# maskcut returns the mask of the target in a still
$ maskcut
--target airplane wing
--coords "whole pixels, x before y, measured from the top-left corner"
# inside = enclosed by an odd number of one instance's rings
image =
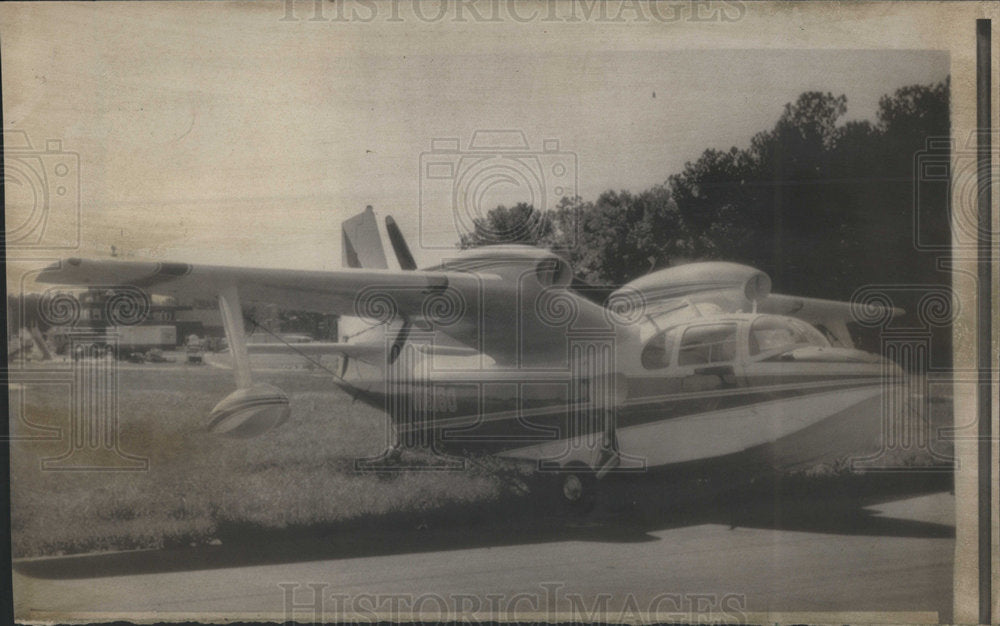
[[[763,312],[800,317],[804,319],[824,319],[841,318],[851,322],[855,318],[851,302],[812,298],[772,293],[759,302],[759,310]],[[894,317],[904,314],[904,310],[898,307],[892,307],[887,311],[890,317]]]
[[[233,267],[162,262],[118,261],[71,258],[60,261],[43,270],[36,278],[37,282],[72,286],[133,287],[141,289],[148,294],[177,295],[188,297],[215,298],[225,289],[238,288],[240,300],[280,303],[289,308],[350,316],[382,318],[393,312],[413,318],[426,318],[428,310],[439,310],[441,305],[434,298],[446,297],[458,307],[474,305],[480,291],[485,288],[496,288],[503,282],[496,276],[462,272],[353,269],[318,271]],[[462,311],[451,311],[451,317],[462,317]]]
[[[770,294],[758,302],[758,312],[790,316],[804,320],[826,331],[837,343],[847,347],[853,347],[853,341],[846,324],[857,321],[855,307],[849,302],[776,294]],[[906,312],[898,307],[888,307],[885,312],[888,319],[902,315]]]

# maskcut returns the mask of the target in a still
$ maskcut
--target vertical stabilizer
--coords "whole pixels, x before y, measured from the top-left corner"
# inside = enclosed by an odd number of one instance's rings
[[[388,266],[374,212],[372,206],[367,206],[364,212],[342,222],[342,264],[347,268],[387,269]]]

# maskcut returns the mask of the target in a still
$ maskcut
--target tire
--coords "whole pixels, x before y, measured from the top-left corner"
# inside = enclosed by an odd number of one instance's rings
[[[566,510],[575,514],[585,514],[590,512],[596,503],[597,481],[594,470],[584,463],[579,461],[575,461],[565,464],[559,474],[559,496]]]

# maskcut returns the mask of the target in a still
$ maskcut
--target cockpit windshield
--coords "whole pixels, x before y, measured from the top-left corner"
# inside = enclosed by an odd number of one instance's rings
[[[756,319],[751,326],[749,336],[749,354],[753,356],[761,353],[785,350],[803,346],[829,347],[830,343],[821,332],[804,321],[786,318],[770,316],[763,316]]]

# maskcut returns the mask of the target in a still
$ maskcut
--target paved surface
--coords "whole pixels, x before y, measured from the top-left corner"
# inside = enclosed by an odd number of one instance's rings
[[[14,585],[16,614],[22,618],[57,619],[71,613],[84,619],[111,615],[153,619],[181,619],[195,613],[217,619],[227,616],[337,620],[376,613],[389,618],[418,611],[432,617],[508,615],[597,619],[593,611],[604,609],[606,620],[658,612],[662,619],[699,619],[690,612],[697,610],[722,620],[793,619],[813,611],[910,612],[906,622],[950,620],[954,541],[954,497],[944,492],[870,502],[821,507],[774,502],[729,513],[728,523],[717,514],[636,520],[626,512],[592,521],[520,523],[507,529],[412,529],[404,533],[368,531],[308,537],[264,536],[181,550],[90,555],[23,561],[15,564]],[[878,616],[855,614],[844,621],[878,621]]]

